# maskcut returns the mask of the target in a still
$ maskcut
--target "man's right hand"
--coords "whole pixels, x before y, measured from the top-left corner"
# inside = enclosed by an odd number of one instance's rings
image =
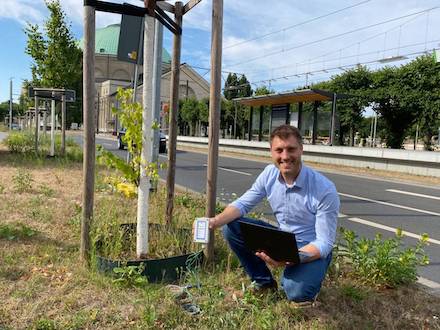
[[[223,226],[227,224],[235,219],[239,218],[241,215],[239,209],[234,206],[230,205],[228,205],[223,211],[223,212],[213,217],[209,218],[209,229],[213,230]]]
[[[216,217],[211,217],[213,218],[209,218],[209,229],[213,230],[219,227],[218,225],[218,221],[217,221]]]

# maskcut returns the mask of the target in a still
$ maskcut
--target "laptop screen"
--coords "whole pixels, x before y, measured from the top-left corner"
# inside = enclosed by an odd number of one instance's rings
[[[277,229],[247,222],[239,221],[241,231],[246,247],[254,252],[265,252],[268,256],[277,261],[284,261],[296,264],[300,262],[299,260],[297,244],[294,234]]]

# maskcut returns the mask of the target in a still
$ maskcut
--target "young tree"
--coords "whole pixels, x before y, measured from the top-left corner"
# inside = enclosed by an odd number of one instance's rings
[[[65,88],[76,90],[78,96],[80,97],[82,89],[82,53],[81,49],[77,47],[69,26],[66,22],[66,17],[61,7],[59,0],[48,0],[45,2],[50,14],[42,29],[36,24],[34,25],[29,23],[25,29],[25,33],[28,39],[26,49],[26,53],[32,57],[33,61],[31,65],[32,77],[32,85],[40,87]],[[78,103],[78,112],[80,107]]]

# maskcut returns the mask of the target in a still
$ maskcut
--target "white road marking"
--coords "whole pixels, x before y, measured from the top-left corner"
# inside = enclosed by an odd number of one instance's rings
[[[419,276],[417,282],[430,288],[435,290],[440,289],[440,283],[435,282],[433,281]]]
[[[367,220],[366,220],[359,218],[353,217],[349,217],[351,218],[347,218],[347,220],[365,225],[377,228],[395,233],[396,233],[397,229],[397,228],[392,227],[380,224]],[[421,240],[421,235],[416,234],[406,231],[402,231],[402,235],[414,238]],[[428,238],[428,242],[435,244],[440,245],[440,240],[437,240],[432,238]]]
[[[227,171],[232,172],[245,175],[249,176],[253,175],[252,174],[245,172],[238,171],[226,168],[220,167],[217,168],[225,171]],[[207,167],[207,164],[202,165],[206,167]]]
[[[414,196],[419,197],[427,198],[429,199],[440,200],[440,197],[428,195],[416,193],[399,190],[393,189],[386,189],[386,191],[391,192],[397,193]]]
[[[424,210],[405,206],[397,204],[386,202],[371,199],[363,197],[347,194],[343,193],[339,193],[339,195],[352,198],[371,202],[389,206],[408,210],[417,212],[436,216],[440,216],[440,213]]]

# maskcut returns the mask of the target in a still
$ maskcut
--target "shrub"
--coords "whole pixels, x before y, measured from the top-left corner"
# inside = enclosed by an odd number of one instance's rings
[[[27,172],[22,169],[19,169],[16,175],[13,176],[12,180],[14,184],[14,190],[20,193],[24,192],[28,192],[32,189],[32,185],[33,179],[31,173]]]
[[[346,249],[345,253],[339,252],[339,256],[344,255],[352,265],[352,270],[362,283],[377,286],[383,286],[393,288],[403,284],[409,284],[417,281],[417,266],[429,264],[429,260],[424,252],[423,247],[427,244],[428,238],[428,234],[423,234],[422,237],[415,247],[403,248],[401,240],[403,235],[401,229],[398,230],[395,238],[383,239],[379,233],[374,239],[362,238],[358,239],[354,232],[340,228],[346,245]]]
[[[136,286],[140,287],[145,286],[148,282],[147,278],[144,276],[142,274],[146,266],[142,263],[138,266],[132,266],[118,267],[113,269],[113,271],[117,277],[113,282],[121,285],[128,286]]]
[[[4,142],[8,148],[10,152],[17,153],[23,153],[30,152],[34,150],[35,136],[32,132],[28,131],[22,132],[11,132],[5,140]]]

